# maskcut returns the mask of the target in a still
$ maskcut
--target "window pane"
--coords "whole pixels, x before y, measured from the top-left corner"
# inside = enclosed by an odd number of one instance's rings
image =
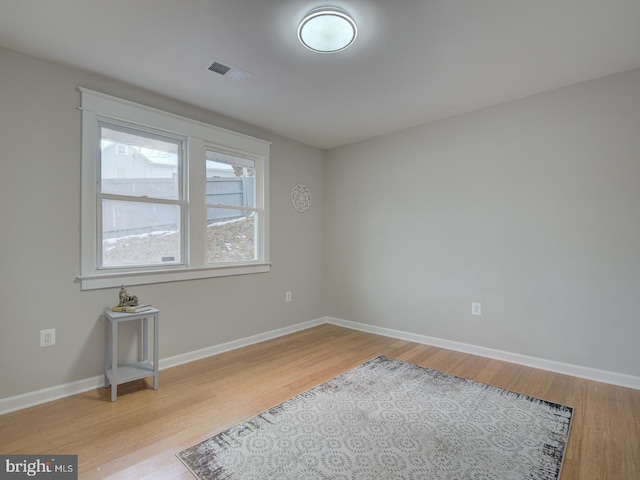
[[[180,206],[174,205],[108,200],[102,200],[102,267],[179,264],[182,262],[181,255],[179,225],[180,227]]]
[[[146,196],[154,198],[171,199],[180,199],[179,180],[179,153],[181,149],[181,141],[158,137],[147,133],[109,126],[100,126],[101,176],[101,192],[110,194],[134,196]]]
[[[211,150],[206,150],[206,205],[220,205],[255,208],[255,160],[231,155]]]
[[[238,210],[232,211],[216,208],[207,208],[207,216],[212,219],[207,221],[206,248],[207,263],[250,261],[256,260],[255,236],[256,226],[256,213]],[[229,217],[229,211],[233,213],[235,217]]]

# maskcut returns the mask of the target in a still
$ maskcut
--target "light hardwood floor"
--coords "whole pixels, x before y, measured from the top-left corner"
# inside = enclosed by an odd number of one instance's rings
[[[109,402],[109,389],[101,389],[0,416],[0,454],[78,454],[80,479],[114,478],[133,479],[190,479],[194,478],[177,458],[176,453],[303,391],[325,381],[378,355],[385,355],[499,387],[574,407],[574,416],[561,479],[640,480],[640,391],[585,380],[499,361],[352,330],[326,324],[272,340],[161,371],[159,391],[152,391],[143,380],[119,387],[117,403]]]

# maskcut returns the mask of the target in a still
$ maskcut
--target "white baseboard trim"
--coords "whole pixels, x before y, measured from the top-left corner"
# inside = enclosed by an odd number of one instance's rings
[[[575,365],[534,357],[458,342],[408,332],[365,324],[331,317],[325,317],[325,322],[351,329],[433,346],[508,362],[581,378],[614,385],[640,390],[640,377],[614,372]]]
[[[326,323],[325,319],[317,319],[278,329],[213,346],[195,351],[166,358],[160,360],[160,369],[169,368],[211,356],[269,340]]]
[[[104,386],[104,375],[89,378],[18,395],[0,399],[0,415],[23,409],[99,388]],[[232,350],[269,340],[326,323],[325,319],[321,318],[274,330],[194,351],[162,359],[159,366],[160,370],[176,366]]]
[[[104,386],[104,375],[93,377],[60,385],[50,387],[39,390],[0,399],[0,415],[27,408],[91,390]]]
[[[330,317],[323,317],[317,319],[278,329],[186,353],[162,359],[159,366],[161,370],[276,338],[327,323],[347,328],[413,342],[504,361],[596,381],[640,390],[640,377],[532,357],[448,340]],[[89,378],[18,395],[0,399],[0,415],[34,406],[102,387],[104,383],[104,375]]]

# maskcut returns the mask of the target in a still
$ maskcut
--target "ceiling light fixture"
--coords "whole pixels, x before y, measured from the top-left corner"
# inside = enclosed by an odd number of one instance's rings
[[[298,28],[298,37],[302,44],[309,49],[315,52],[324,53],[335,53],[344,50],[353,43],[357,35],[357,26],[355,22],[347,12],[336,7],[330,7],[326,6],[311,10],[301,21]]]

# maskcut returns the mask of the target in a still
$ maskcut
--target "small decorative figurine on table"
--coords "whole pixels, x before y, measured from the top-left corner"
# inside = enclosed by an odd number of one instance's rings
[[[129,295],[125,288],[123,284],[119,293],[119,302],[118,307],[138,306],[138,297],[134,295]]]

